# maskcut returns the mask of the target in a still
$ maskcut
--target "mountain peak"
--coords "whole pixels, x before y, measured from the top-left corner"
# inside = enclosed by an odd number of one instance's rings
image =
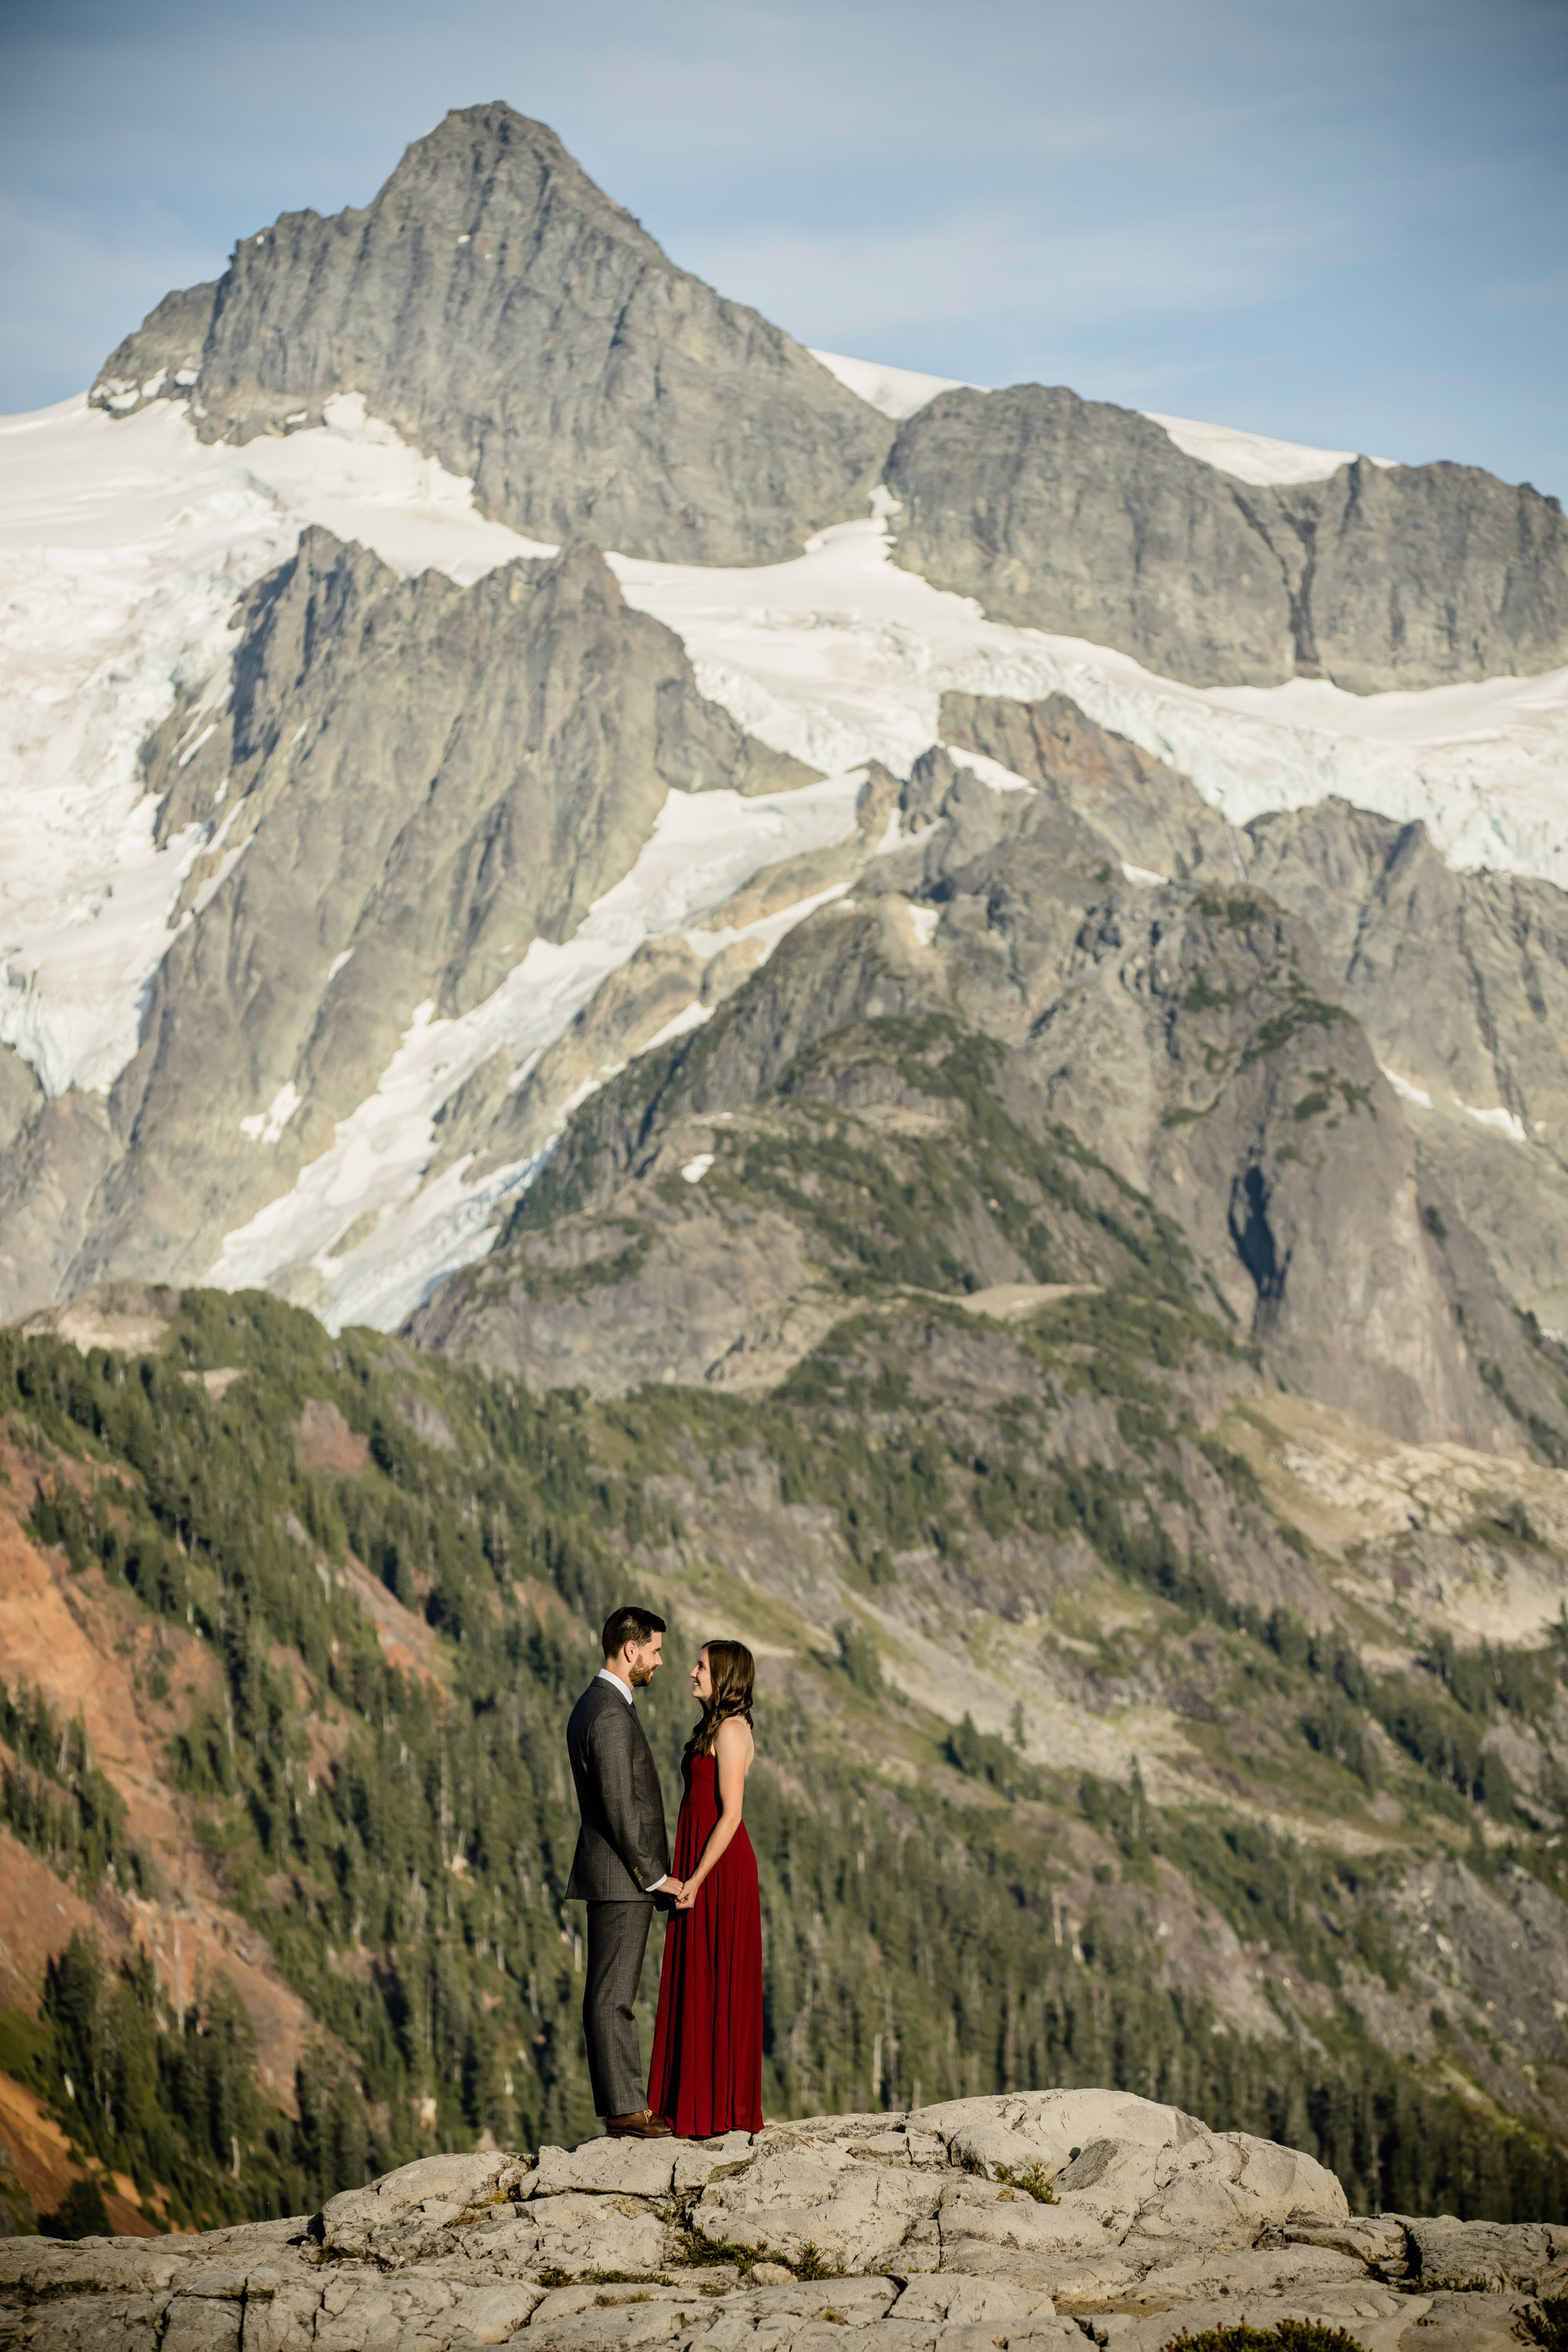
[[[204,439],[242,441],[316,425],[333,395],[356,392],[407,440],[474,484],[479,507],[536,540],[578,539],[665,561],[744,564],[788,558],[812,531],[861,512],[891,438],[891,428],[782,331],[673,265],[652,237],[584,173],[551,129],[499,101],[455,111],[409,149],[369,206],[334,215],[289,214],[239,242],[221,281],[170,297],[109,360],[91,397],[119,415],[158,397],[185,399]]]
[[[411,143],[367,210],[384,209],[433,228],[452,227],[457,235],[476,233],[466,215],[498,213],[509,219],[563,205],[609,235],[631,239],[643,248],[646,259],[673,268],[655,240],[582,169],[552,127],[500,100],[450,111],[429,132]]]

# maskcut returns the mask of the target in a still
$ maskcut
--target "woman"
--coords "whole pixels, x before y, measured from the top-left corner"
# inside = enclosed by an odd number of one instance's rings
[[[676,1905],[668,1920],[648,2091],[649,2109],[669,2121],[677,2136],[703,2138],[735,2129],[760,2132],[763,2007],[761,1923],[756,1860],[742,1819],[743,1788],[755,1751],[751,1725],[755,1661],[742,1643],[716,1640],[704,1644],[689,1679],[702,1712],[682,1758],[683,1790],[669,1887]]]

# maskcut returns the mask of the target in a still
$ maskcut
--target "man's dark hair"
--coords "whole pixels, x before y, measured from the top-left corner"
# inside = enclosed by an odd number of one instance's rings
[[[624,1606],[614,1611],[605,1623],[602,1634],[603,1654],[607,1658],[613,1656],[630,1640],[642,1646],[654,1635],[666,1632],[666,1620],[648,1611],[636,1606]]]

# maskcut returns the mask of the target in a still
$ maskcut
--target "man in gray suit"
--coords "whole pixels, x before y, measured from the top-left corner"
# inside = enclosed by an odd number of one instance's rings
[[[656,1895],[671,1899],[680,1889],[668,1875],[668,1848],[661,1790],[654,1760],[637,1715],[634,1694],[649,1684],[660,1663],[665,1621],[645,1610],[627,1606],[615,1611],[603,1627],[604,1666],[574,1706],[567,1726],[567,1743],[582,1824],[565,1897],[587,1902],[587,1970],[583,2013],[594,2101],[610,2137],[669,2137],[670,2125],[647,2109],[634,2007]]]

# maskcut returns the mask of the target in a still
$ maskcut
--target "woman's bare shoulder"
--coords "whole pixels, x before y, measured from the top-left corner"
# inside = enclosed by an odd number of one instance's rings
[[[738,1755],[750,1761],[755,1751],[754,1741],[750,1727],[742,1717],[736,1716],[726,1718],[718,1727],[715,1748],[727,1755]]]

